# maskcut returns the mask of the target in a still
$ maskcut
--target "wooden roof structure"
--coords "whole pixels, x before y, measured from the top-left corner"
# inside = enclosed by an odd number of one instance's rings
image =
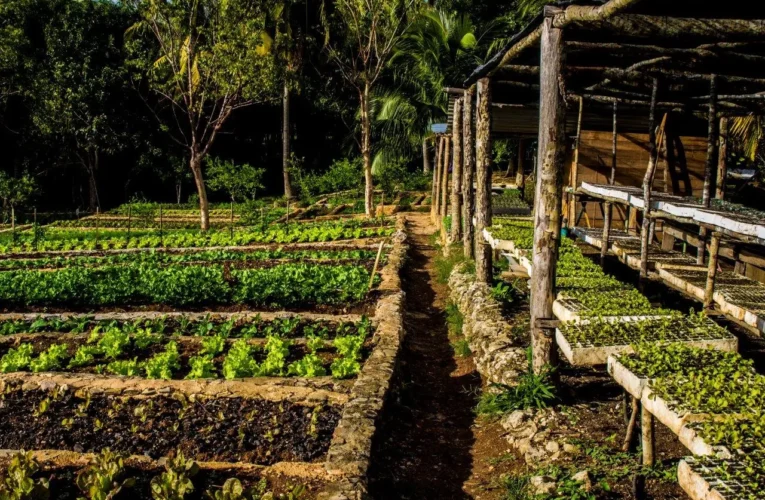
[[[560,86],[570,107],[576,106],[580,98],[585,101],[583,123],[588,130],[610,130],[612,103],[619,103],[620,131],[646,132],[648,125],[648,111],[654,78],[660,80],[656,113],[672,111],[685,118],[684,127],[689,135],[704,136],[710,96],[716,94],[718,113],[731,116],[765,112],[765,2],[734,0],[726,2],[700,2],[696,0],[631,0],[581,1],[575,0],[549,5],[486,64],[476,69],[465,83],[466,89],[482,78],[491,78],[495,132],[519,136],[535,134],[539,103],[540,45],[543,20],[551,17],[553,26],[563,30],[563,60]],[[568,116],[566,133],[576,131],[576,117]]]

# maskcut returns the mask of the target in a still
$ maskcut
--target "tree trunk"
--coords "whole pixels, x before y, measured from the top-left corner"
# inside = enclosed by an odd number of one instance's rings
[[[516,157],[517,151],[510,155],[508,162],[507,171],[506,169],[505,177],[508,178],[515,177],[516,175],[518,162]]]
[[[562,65],[562,30],[553,26],[551,17],[544,19],[541,41],[540,100],[539,144],[534,203],[534,232],[531,289],[531,325],[532,369],[538,374],[557,363],[553,331],[537,326],[538,319],[552,319],[557,262],[560,244],[563,176],[565,157],[565,123],[566,104],[559,87]]]
[[[462,113],[463,99],[456,99],[454,106],[453,127],[453,138],[452,142],[453,156],[452,188],[451,197],[451,220],[450,245],[460,241],[462,236],[462,224],[461,220],[462,208],[462,200],[461,185],[463,181],[463,171],[462,136],[463,131],[462,122],[463,118]]]
[[[658,90],[658,80],[654,78],[650,109],[649,112],[649,142],[650,152],[648,165],[643,182],[644,214],[641,229],[641,254],[640,279],[646,279],[648,275],[648,252],[650,244],[650,226],[651,194],[658,156],[658,151],[655,122],[656,105]]]
[[[290,116],[290,91],[286,78],[283,89],[283,117],[282,140],[282,166],[284,189],[284,196],[289,199],[293,197],[289,171],[291,160],[291,152],[290,141],[291,137]]]
[[[368,217],[374,216],[373,184],[372,173],[371,134],[371,120],[369,114],[369,109],[370,89],[369,84],[366,84],[360,96],[361,106],[361,114],[362,136],[361,147],[363,159],[365,180],[365,212]]]
[[[431,219],[436,225],[438,228],[438,222],[437,222],[439,211],[439,207],[440,191],[439,187],[441,178],[441,166],[443,162],[444,146],[444,142],[442,137],[438,136],[436,139],[437,141],[437,147],[436,160],[432,186],[431,207]]]
[[[728,135],[729,131],[729,119],[726,117],[720,117],[719,134],[719,140],[718,161],[716,181],[716,187],[715,198],[723,200],[725,196],[727,170]]]
[[[176,182],[175,190],[176,192],[176,199],[177,205],[181,205],[182,193],[182,183],[183,182],[180,181]]]
[[[99,160],[98,151],[94,152],[92,158],[91,157],[90,152],[86,151],[86,163],[85,168],[88,174],[89,194],[89,208],[91,212],[95,212],[100,206],[100,201],[98,192],[97,177],[97,173],[99,166]]]
[[[492,248],[483,235],[483,229],[491,227],[492,222],[491,191],[492,151],[490,130],[491,124],[491,95],[490,82],[488,78],[480,79],[477,86],[476,125],[476,176],[477,180],[476,199],[476,275],[477,281],[491,285],[493,277],[492,260]]]
[[[195,182],[197,189],[199,200],[201,223],[201,230],[206,231],[209,229],[209,207],[205,183],[202,168],[202,162],[203,158],[199,152],[192,149],[190,161],[190,167],[193,173]]]
[[[472,86],[465,94],[463,106],[464,110],[463,125],[464,130],[463,137],[463,144],[464,166],[462,190],[463,190],[463,249],[465,257],[471,259],[474,257],[474,241],[473,224],[472,220],[474,212],[474,190],[473,186],[475,177],[474,170],[475,161],[474,152],[473,111],[475,91]]]
[[[423,172],[427,174],[431,172],[431,164],[429,152],[428,142],[428,138],[424,138],[422,143],[423,165]]]

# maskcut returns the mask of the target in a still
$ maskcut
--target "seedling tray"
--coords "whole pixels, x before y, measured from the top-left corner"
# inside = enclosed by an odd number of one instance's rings
[[[606,344],[569,341],[560,329],[556,329],[556,341],[568,361],[575,366],[589,366],[606,364],[610,356],[624,354],[630,354],[634,352],[633,344],[635,340],[630,338],[618,339],[612,344]],[[737,338],[732,335],[728,338],[720,339],[708,338],[690,331],[678,331],[676,337],[662,339],[654,341],[661,344],[672,343],[681,343],[690,347],[736,352],[738,347]],[[643,338],[644,342],[649,341]]]
[[[572,232],[580,239],[586,243],[597,248],[602,248],[602,240],[603,230],[599,228],[591,228],[575,227]],[[638,239],[637,238],[621,230],[612,230],[609,235],[609,244],[613,244],[626,240]]]
[[[492,235],[489,229],[485,228],[483,230],[483,235],[486,240],[494,250],[501,250],[512,251],[514,248],[513,242],[509,240],[503,240],[495,239]]]
[[[587,323],[592,318],[587,315],[582,316],[582,312],[586,310],[584,306],[578,300],[569,298],[559,298],[553,302],[553,313],[560,321],[569,322],[575,322],[583,324]],[[663,315],[621,315],[617,316],[603,316],[599,317],[600,320],[612,322],[633,322],[648,319],[657,319],[663,317]]]
[[[603,196],[621,200],[626,203],[629,203],[630,195],[642,193],[642,189],[633,187],[623,186],[618,186],[598,184],[583,182],[581,185],[581,190],[588,193],[598,196]]]
[[[686,413],[682,415],[671,409],[667,402],[653,392],[650,388],[648,379],[640,377],[622,365],[617,358],[611,356],[608,360],[608,371],[617,383],[623,387],[633,396],[640,399],[641,403],[646,410],[675,434],[683,445],[696,455],[713,455],[719,451],[720,447],[713,447],[700,438],[694,429],[688,426],[689,423],[708,420],[711,416]]]
[[[740,482],[734,477],[723,478],[715,467],[725,465],[728,469],[745,468],[742,463],[734,459],[705,458],[701,460],[691,457],[686,457],[678,463],[678,483],[692,500],[747,500],[751,498],[756,498],[756,493],[747,485]]]
[[[718,226],[727,230],[737,233],[758,238],[765,239],[765,225],[762,224],[760,219],[727,211],[723,211],[704,209],[698,209],[694,215],[694,220],[708,224]]]

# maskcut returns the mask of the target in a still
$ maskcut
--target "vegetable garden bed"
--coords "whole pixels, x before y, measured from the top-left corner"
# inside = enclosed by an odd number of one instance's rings
[[[754,466],[754,471],[751,461],[742,460],[737,457],[729,458],[701,457],[703,458],[687,457],[678,464],[678,482],[692,500],[755,500],[765,497],[765,484],[763,484],[761,470],[762,456]]]
[[[100,484],[104,489],[96,488],[102,494],[114,493],[120,498],[147,500],[154,498],[152,494],[153,484],[173,491],[182,483],[185,487],[185,499],[190,500],[235,498],[239,488],[255,498],[313,498],[331,479],[321,464],[301,463],[278,463],[271,466],[258,466],[240,463],[196,462],[176,458],[156,460],[140,455],[126,456],[113,453],[95,454],[48,450],[29,452],[20,457],[16,452],[5,450],[0,452],[0,468],[13,474],[19,479],[29,478],[28,486],[38,491],[47,491],[51,497],[60,500],[73,500],[81,498],[83,494],[93,494],[88,487]],[[103,477],[104,483],[95,482]]]

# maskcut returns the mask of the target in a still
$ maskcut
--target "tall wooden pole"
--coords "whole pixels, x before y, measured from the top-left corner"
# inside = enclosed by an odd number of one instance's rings
[[[524,169],[525,167],[525,160],[527,140],[525,139],[519,139],[518,144],[518,168],[516,178],[516,187],[523,193],[525,181]]]
[[[601,262],[601,266],[605,264],[605,260],[608,250],[608,243],[610,238],[610,234],[613,210],[611,202],[605,202],[604,221],[602,243],[600,258]],[[613,121],[611,171],[609,178],[609,185],[615,184],[615,177],[617,162],[617,103],[613,103]]]
[[[453,158],[451,202],[451,221],[450,244],[455,243],[460,241],[462,236],[462,194],[461,190],[463,181],[463,155],[462,150],[463,118],[462,114],[463,98],[458,98],[454,104],[453,127],[452,149],[453,147]]]
[[[715,198],[720,199],[724,199],[726,186],[727,168],[728,135],[729,131],[729,119],[726,117],[721,117],[719,121],[719,143],[716,185]]]
[[[713,305],[714,292],[718,261],[721,234],[715,231],[711,236],[709,253],[708,272],[705,290],[704,303],[704,309],[711,309]]]
[[[713,184],[713,177],[718,161],[717,156],[718,152],[719,122],[717,116],[717,93],[716,76],[712,75],[710,82],[710,97],[708,115],[708,133],[707,154],[704,183],[702,197],[702,206],[709,207],[711,203]],[[697,264],[703,265],[706,250],[707,230],[702,227],[699,232],[699,246],[697,249]]]
[[[479,282],[491,284],[493,276],[492,265],[492,248],[484,237],[483,232],[484,228],[491,227],[492,222],[491,205],[491,196],[492,150],[490,133],[491,123],[491,94],[490,81],[487,77],[478,81],[476,112],[477,116],[476,127],[476,176],[477,180],[475,213],[476,217],[475,237],[477,245],[476,252],[476,277]]]
[[[442,242],[445,242],[446,231],[443,222],[448,213],[448,206],[449,200],[448,196],[449,188],[449,169],[451,161],[451,140],[448,135],[444,137],[444,152],[442,162],[443,163],[441,175],[441,179],[439,186],[441,191],[440,195],[439,210],[439,224],[441,228],[441,234]]]
[[[437,221],[439,212],[441,169],[443,161],[444,147],[443,137],[437,136],[437,144],[438,142],[436,157],[436,161],[433,178],[431,202],[431,218],[438,228],[438,223]]]
[[[658,150],[656,136],[655,118],[658,89],[658,80],[654,77],[649,116],[649,144],[650,150],[648,166],[643,181],[644,213],[641,230],[641,252],[640,277],[644,279],[647,278],[648,266],[648,247],[650,243],[649,239],[650,233],[651,192],[658,159]]]
[[[652,467],[654,464],[655,449],[654,432],[654,418],[642,404],[641,407],[641,436],[642,458],[642,465],[646,467]]]
[[[462,187],[463,191],[463,249],[465,257],[470,259],[474,259],[474,235],[473,231],[474,197],[475,163],[475,156],[473,124],[473,111],[475,100],[475,88],[471,86],[465,93],[463,105],[463,129],[464,127],[463,140],[464,169],[463,176],[464,178]]]
[[[580,95],[579,100],[579,109],[577,123],[577,133],[575,142],[574,157],[571,170],[570,183],[571,188],[575,190],[577,186],[580,149],[580,141],[583,113],[583,106],[584,100]],[[576,196],[572,193],[569,200],[568,219],[568,227],[574,227],[576,224]]]
[[[428,143],[431,138],[427,137],[423,139],[422,147],[423,161],[423,172],[427,174],[431,172],[431,165],[429,148]]]
[[[553,27],[553,17],[546,16],[543,22],[541,40],[540,93],[540,114],[538,144],[538,159],[535,194],[533,254],[531,284],[531,330],[532,366],[535,373],[541,373],[547,365],[555,365],[557,361],[553,340],[553,330],[538,326],[537,320],[552,319],[556,270],[561,232],[562,187],[565,156],[565,97],[561,93],[559,83],[563,61],[562,29]],[[554,10],[547,8],[546,14]]]

